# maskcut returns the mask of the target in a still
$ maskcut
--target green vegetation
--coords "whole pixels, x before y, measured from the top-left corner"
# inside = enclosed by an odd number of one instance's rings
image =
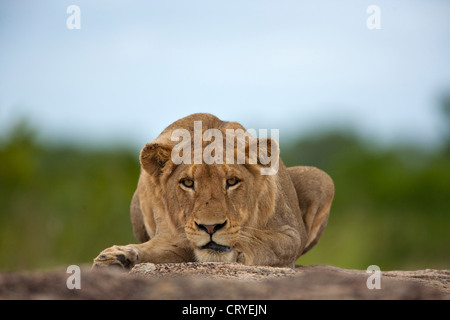
[[[397,269],[450,268],[450,143],[441,149],[430,152],[419,148],[396,146],[380,148],[349,133],[341,132],[328,132],[302,138],[281,146],[282,156],[286,165],[314,165],[329,173],[336,185],[336,195],[327,229],[318,245],[310,252],[298,260],[300,264],[328,264],[341,267],[363,269],[372,264],[379,265],[382,270]],[[21,124],[0,141],[0,269],[15,270],[21,269],[50,268],[55,266],[88,263],[103,249],[114,244],[125,244],[135,242],[128,214],[130,200],[135,189],[139,173],[138,151],[119,147],[98,150],[64,145],[50,145],[37,142],[33,131]]]
[[[138,150],[131,151],[121,148],[97,151],[66,146],[45,147],[35,141],[33,132],[22,125],[16,128],[2,144],[0,150],[0,269],[19,269],[42,268],[89,262],[103,249],[114,244],[124,244],[135,242],[128,213],[130,200],[136,187],[139,173]]]

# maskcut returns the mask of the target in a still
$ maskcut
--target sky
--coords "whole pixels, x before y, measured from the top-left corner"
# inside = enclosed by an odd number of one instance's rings
[[[142,145],[154,139],[168,124],[194,112],[209,112],[224,120],[237,121],[248,128],[279,129],[280,141],[290,136],[337,128],[349,128],[365,136],[385,143],[402,142],[433,145],[441,137],[443,124],[439,110],[439,99],[450,87],[450,0],[347,0],[343,1],[255,0],[176,0],[154,1],[37,0],[33,1],[1,0],[0,5],[0,135],[5,134],[18,119],[28,119],[45,139],[57,141],[75,141],[84,144],[117,142]],[[74,23],[73,11],[66,12],[71,4],[79,7],[79,29],[68,29],[67,21]],[[372,4],[379,8],[378,15],[368,9]]]

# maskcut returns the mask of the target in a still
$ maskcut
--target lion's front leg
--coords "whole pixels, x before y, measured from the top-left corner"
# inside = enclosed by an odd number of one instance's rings
[[[93,268],[101,267],[118,266],[126,270],[130,269],[135,265],[139,263],[165,263],[186,262],[193,261],[193,254],[191,249],[187,247],[182,243],[164,238],[155,238],[140,244],[131,244],[123,246],[113,246],[102,251],[94,260]]]
[[[263,231],[261,230],[251,233],[240,231],[246,235],[241,238],[239,243],[236,247],[237,253],[236,262],[248,265],[261,265],[279,267],[294,267],[298,252],[301,245],[301,239],[298,230],[290,226],[286,225],[272,231]]]

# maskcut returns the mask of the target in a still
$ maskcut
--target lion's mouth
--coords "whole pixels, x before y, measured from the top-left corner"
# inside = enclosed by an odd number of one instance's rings
[[[209,249],[222,252],[228,252],[232,251],[233,247],[229,246],[222,245],[218,244],[213,241],[211,241],[206,244],[206,245],[199,247],[201,249]]]

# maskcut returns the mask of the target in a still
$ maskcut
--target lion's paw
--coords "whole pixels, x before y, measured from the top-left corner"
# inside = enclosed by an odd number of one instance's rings
[[[94,260],[93,268],[110,267],[119,267],[125,270],[129,270],[137,263],[139,256],[138,250],[134,248],[127,246],[119,246],[115,245],[102,251]]]

